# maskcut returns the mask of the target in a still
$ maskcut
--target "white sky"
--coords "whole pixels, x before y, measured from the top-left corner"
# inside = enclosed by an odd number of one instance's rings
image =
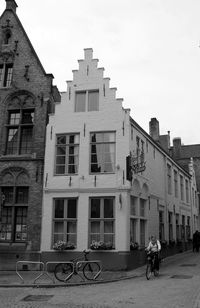
[[[55,76],[54,83],[62,91],[67,91],[66,80],[72,80],[72,70],[78,68],[77,60],[84,57],[83,49],[92,47],[94,58],[99,58],[99,67],[105,67],[104,77],[111,77],[110,86],[117,87],[117,98],[124,98],[123,106],[131,109],[131,117],[145,130],[149,133],[149,122],[152,117],[156,117],[160,124],[160,134],[166,134],[170,130],[171,140],[176,137],[181,137],[183,144],[200,144],[200,47],[200,0],[78,0],[74,1],[64,0],[16,0],[18,5],[17,14],[23,25],[47,73],[51,73]],[[0,13],[4,11],[6,5],[5,0],[0,0]]]

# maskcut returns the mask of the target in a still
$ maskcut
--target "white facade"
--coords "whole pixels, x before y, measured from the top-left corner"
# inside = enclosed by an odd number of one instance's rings
[[[79,251],[90,247],[92,239],[100,240],[112,244],[111,250],[115,252],[126,252],[130,250],[130,241],[138,242],[141,247],[146,245],[151,234],[155,234],[167,240],[178,239],[181,235],[181,226],[179,236],[175,222],[180,226],[185,219],[185,227],[189,222],[190,228],[190,236],[196,228],[196,219],[198,213],[195,201],[195,194],[196,188],[192,164],[190,164],[190,170],[191,176],[170,158],[137,123],[130,118],[130,110],[122,108],[122,99],[115,99],[116,88],[109,88],[109,78],[103,78],[104,68],[97,68],[98,60],[93,58],[93,49],[85,49],[85,60],[79,60],[79,69],[73,72],[73,80],[67,82],[67,92],[62,94],[62,102],[56,105],[55,113],[50,116],[47,129],[43,209],[42,238],[41,251],[52,252],[55,239],[60,239],[74,241],[75,251]],[[130,152],[134,155],[143,153],[146,169],[142,172],[133,174],[132,182],[127,180],[126,159]],[[186,186],[188,186],[186,199]],[[72,210],[74,205],[77,210]],[[182,178],[183,184],[179,184]],[[159,214],[161,221],[159,225]],[[181,189],[183,195],[181,199]]]

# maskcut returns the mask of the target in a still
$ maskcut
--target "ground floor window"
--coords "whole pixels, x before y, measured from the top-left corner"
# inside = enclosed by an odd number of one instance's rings
[[[186,234],[187,240],[191,238],[191,233],[190,222],[190,218],[191,217],[187,216],[187,221],[186,230]]]
[[[115,245],[115,226],[114,203],[114,197],[104,197],[100,198],[96,197],[94,198],[90,198],[89,222],[89,245],[91,248],[98,247],[104,249],[114,249]]]
[[[16,242],[27,241],[27,207],[10,207],[4,206],[1,212],[1,220],[0,237],[0,241],[9,241]]]
[[[0,234],[0,241],[11,242],[20,242],[27,241],[27,221],[28,207],[29,191],[29,187],[25,186],[5,186],[1,188],[1,211]]]
[[[71,247],[75,247],[77,242],[77,199],[75,198],[60,198],[54,200],[53,221],[53,244],[57,243],[59,241],[63,241],[69,245],[70,243]]]

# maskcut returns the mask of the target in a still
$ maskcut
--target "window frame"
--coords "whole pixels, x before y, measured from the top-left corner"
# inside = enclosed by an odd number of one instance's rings
[[[6,127],[7,131],[6,136],[6,142],[5,155],[11,156],[18,155],[29,155],[32,153],[33,147],[34,132],[35,120],[35,109],[33,108],[19,108],[17,109],[8,109],[8,117]],[[30,114],[32,118],[32,122],[24,123],[25,116],[25,112]],[[16,134],[16,142],[12,141],[14,142],[9,141],[10,133],[11,130],[16,130],[15,135],[11,136],[14,138]],[[24,130],[32,130],[30,135],[27,134],[23,135]],[[11,116],[12,114],[19,115],[19,117],[12,118]],[[23,136],[30,137],[31,134],[31,142],[28,138],[23,139]],[[11,146],[11,147],[8,146],[13,144],[16,143],[16,147]],[[24,142],[24,140],[29,142],[25,142],[26,146],[26,147],[23,146]],[[13,148],[17,149],[13,151]],[[14,120],[13,124],[12,120]],[[23,150],[26,149],[26,151]]]
[[[75,98],[74,111],[75,113],[84,112],[90,112],[99,111],[99,89],[89,89],[85,90],[77,90],[75,93]],[[98,93],[97,104],[96,109],[94,109],[90,110],[89,99],[90,92],[91,93]],[[77,95],[80,94],[85,94],[84,110],[78,110],[79,106],[77,102]]]
[[[63,224],[63,236],[62,241],[69,242],[67,239],[69,235],[74,235],[74,240],[75,238],[74,244],[73,242],[75,248],[77,245],[77,238],[78,230],[77,232],[78,222],[78,199],[77,197],[63,198],[58,197],[53,199],[53,204],[52,223],[52,231],[51,248],[52,248],[56,241],[55,240],[55,235],[57,235],[57,236],[62,233],[55,233],[55,223],[58,222],[62,222]],[[69,200],[73,200],[76,201],[76,217],[68,217],[68,212]],[[63,202],[63,217],[55,217],[56,203],[57,200],[62,200]],[[67,232],[68,228],[68,224],[73,222],[76,226],[76,232],[74,233]]]
[[[89,152],[90,150],[89,167],[89,174],[113,174],[115,173],[116,157],[116,131],[102,131],[100,132],[90,132],[90,145]],[[93,134],[97,134],[95,135],[102,134],[104,139],[106,134],[113,134],[114,136],[114,141],[108,141],[102,140],[104,141],[99,141],[93,142],[92,140],[92,136]],[[96,156],[97,158],[97,150],[96,153],[93,153],[92,148],[94,146],[98,146],[96,145],[101,145],[101,146],[104,150],[105,151],[101,151],[100,160],[95,162],[92,162],[92,156]],[[106,164],[108,164],[106,160],[105,159],[105,154],[108,153],[109,153],[109,155],[113,156],[113,163],[111,159],[110,165],[111,163],[112,167],[112,171],[105,171],[105,169]],[[106,145],[113,145],[114,149],[113,154],[110,150],[110,152],[106,152],[105,149]],[[99,168],[103,168],[104,170],[104,171],[92,171],[92,166],[96,166],[95,165]],[[98,166],[101,161],[102,166],[98,167]]]
[[[116,223],[115,204],[115,197],[113,196],[105,196],[97,197],[99,196],[95,197],[89,197],[89,218],[88,237],[88,246],[89,248],[92,243],[93,239],[92,238],[93,235],[99,236],[99,240],[105,243],[105,237],[106,235],[110,235],[112,239],[112,248],[109,249],[115,249],[116,232],[115,227]],[[100,200],[100,217],[96,217],[92,218],[91,216],[92,200],[95,199]],[[107,199],[112,200],[112,209],[113,217],[108,218],[104,216],[104,200],[106,200]],[[99,222],[100,224],[99,233],[92,233],[91,230],[91,223],[94,222]],[[105,231],[105,222],[112,222],[112,228],[113,232],[107,233]],[[97,241],[99,241],[98,240],[94,240]]]
[[[1,195],[4,195],[4,204],[1,210],[2,221],[6,221],[4,222],[6,223],[0,222],[5,225],[5,231],[0,233],[0,243],[26,243],[28,239],[28,213],[29,191],[29,186],[25,185],[19,185],[15,186],[2,186],[1,189]],[[26,188],[26,198],[25,202],[17,202],[17,196],[18,188]],[[10,238],[8,239],[2,239],[2,237],[1,233],[5,233],[6,234],[10,233]],[[25,235],[25,239],[17,239],[17,234]],[[21,210],[23,215],[24,211],[27,214],[23,216],[17,216],[19,210]],[[10,217],[10,224],[8,221],[8,217]],[[8,215],[8,214],[9,209],[10,211],[10,215]],[[7,189],[8,193],[7,195],[6,191]],[[25,218],[25,223],[23,223],[23,222]],[[7,215],[5,212],[7,211]],[[21,221],[21,223],[18,222]],[[5,238],[7,237],[6,235]],[[3,231],[3,227],[2,230]]]
[[[13,63],[11,62],[5,62],[0,64],[0,88],[3,89],[10,88],[12,84],[13,74]]]
[[[78,174],[79,170],[80,142],[80,133],[67,133],[63,134],[56,134],[55,147],[55,155],[54,170],[54,174],[55,176],[76,175]],[[65,155],[58,155],[57,153],[57,149],[60,147],[65,147]],[[72,143],[68,142],[67,144],[67,138],[70,139],[73,135],[75,139],[78,137],[78,142]],[[63,172],[65,173],[58,173],[56,169],[57,167],[58,166],[64,166],[65,171]],[[65,163],[61,164],[57,164],[57,158],[63,156],[64,157]],[[66,140],[65,144],[59,144],[58,142],[58,138],[60,137],[65,137],[66,139]],[[77,149],[77,153],[75,153],[72,155],[70,155],[69,150],[70,152],[70,147],[76,148]],[[74,166],[75,170],[75,172],[69,172],[69,166]],[[74,158],[74,164],[70,164],[69,162],[69,158],[72,157]],[[76,161],[77,159],[77,163],[76,165]]]

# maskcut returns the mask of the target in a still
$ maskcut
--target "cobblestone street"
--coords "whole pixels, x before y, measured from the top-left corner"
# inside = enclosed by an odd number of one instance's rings
[[[3,308],[55,308],[63,307],[68,308],[109,308],[113,307],[120,308],[139,307],[137,308],[147,307],[158,308],[156,307],[173,308],[185,307],[190,308],[200,308],[200,254],[188,252],[165,259],[161,266],[160,276],[157,278],[152,277],[149,282],[145,278],[145,267],[137,268],[137,273],[141,272],[141,276],[113,282],[91,285],[72,286],[48,288],[27,288],[22,287],[14,288],[0,288],[0,307]]]

